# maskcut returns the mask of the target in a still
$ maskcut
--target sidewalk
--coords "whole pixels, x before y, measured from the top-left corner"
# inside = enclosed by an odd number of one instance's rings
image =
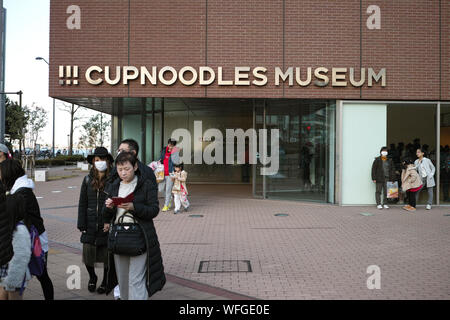
[[[441,207],[428,211],[421,207],[411,215],[397,206],[387,210],[378,210],[373,207],[340,207],[331,205],[282,201],[252,199],[249,186],[223,185],[189,185],[191,210],[182,214],[160,213],[155,220],[168,280],[166,288],[156,295],[154,299],[213,299],[254,297],[260,299],[450,299],[450,207]],[[76,225],[79,190],[83,175],[79,177],[36,184],[36,191],[50,239],[52,250],[49,257],[49,269],[56,288],[56,299],[113,299],[111,297],[92,295],[87,290],[69,291],[66,287],[66,269],[69,264],[81,264],[79,234]],[[381,269],[381,289],[369,290],[367,286],[367,267],[375,265]],[[39,283],[33,278],[25,298],[40,298]],[[87,287],[87,274],[82,266],[82,287]],[[288,216],[275,216],[281,212]]]

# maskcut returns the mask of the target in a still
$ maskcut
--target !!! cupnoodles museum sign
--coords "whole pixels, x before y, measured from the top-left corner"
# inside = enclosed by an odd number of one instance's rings
[[[171,86],[178,82],[186,86],[198,85],[207,86],[214,84],[221,86],[264,86],[271,82],[278,86],[283,83],[292,86],[306,87],[312,85],[320,87],[330,86],[335,87],[345,87],[349,86],[360,87],[366,84],[369,88],[376,84],[382,87],[386,87],[386,69],[360,68],[357,76],[355,68],[339,67],[328,68],[324,67],[311,68],[289,67],[283,69],[277,66],[272,70],[259,66],[253,68],[246,66],[240,66],[225,70],[222,66],[214,68],[206,66],[195,67],[187,66],[177,69],[171,66],[166,66],[159,68],[155,66],[150,67],[140,66],[91,66],[83,70],[77,66],[59,65],[59,85],[79,85],[81,76],[89,84],[94,86],[105,84],[112,86],[121,84],[126,85],[132,82],[139,82],[142,86],[151,85],[160,85]]]

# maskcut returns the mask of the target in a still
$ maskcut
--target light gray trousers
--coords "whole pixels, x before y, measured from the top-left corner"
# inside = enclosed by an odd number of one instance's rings
[[[165,176],[165,200],[164,204],[165,206],[169,206],[172,196],[173,181],[172,180],[170,177],[171,176]]]
[[[148,292],[146,286],[146,274],[147,268],[146,264],[147,260],[147,254],[145,253],[138,256],[132,256],[114,255],[115,267],[120,289],[120,296],[121,300],[148,300]]]
[[[433,201],[433,191],[434,187],[427,187],[426,184],[426,179],[424,179],[423,182],[423,187],[417,192],[416,193],[416,202],[418,205],[419,196],[422,191],[426,188],[428,193],[428,199],[427,203],[428,205],[432,205]]]

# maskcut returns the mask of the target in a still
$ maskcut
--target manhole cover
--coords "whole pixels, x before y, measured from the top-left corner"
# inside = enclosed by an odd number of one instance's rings
[[[283,213],[279,213],[275,214],[275,216],[280,217],[284,217],[289,216],[289,214]]]
[[[193,215],[189,215],[189,217],[198,218],[202,218],[203,216],[204,215],[199,215],[195,214]]]
[[[209,261],[201,261],[199,267],[198,273],[222,273],[243,272],[252,272],[251,264],[249,260],[211,260]]]

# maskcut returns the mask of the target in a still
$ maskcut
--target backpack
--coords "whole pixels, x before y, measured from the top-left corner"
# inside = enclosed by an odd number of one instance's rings
[[[29,271],[32,276],[40,276],[44,273],[45,265],[45,255],[40,241],[39,234],[35,226],[31,225],[30,229],[31,251],[31,257],[28,266]],[[26,279],[26,274],[25,275],[20,292],[21,296],[23,292]],[[23,225],[23,222],[19,222],[18,225],[21,224]]]

